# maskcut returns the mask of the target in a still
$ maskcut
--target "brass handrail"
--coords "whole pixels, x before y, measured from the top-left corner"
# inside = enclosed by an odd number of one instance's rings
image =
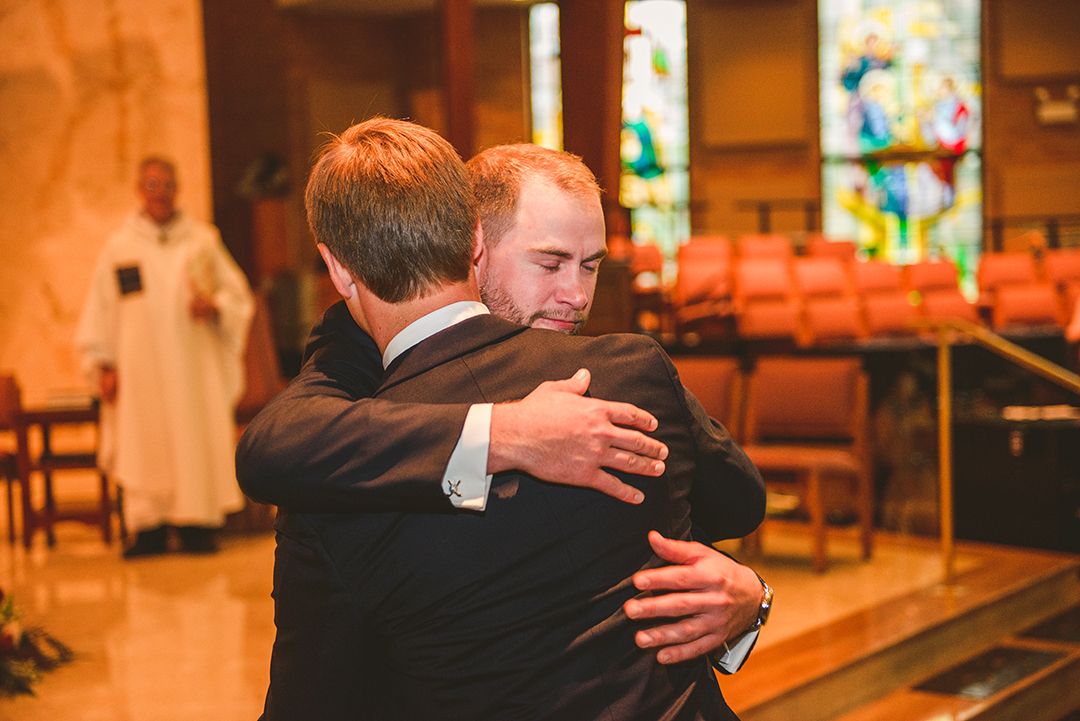
[[[1070,391],[1080,394],[1080,376],[1003,338],[999,335],[973,322],[958,318],[920,319],[912,323],[916,326],[937,329],[938,347],[938,376],[939,472],[942,553],[944,570],[944,585],[949,586],[955,585],[955,549],[953,532],[952,479],[952,407],[951,348],[953,335],[958,332],[971,337],[982,346],[1023,367],[1036,373]]]

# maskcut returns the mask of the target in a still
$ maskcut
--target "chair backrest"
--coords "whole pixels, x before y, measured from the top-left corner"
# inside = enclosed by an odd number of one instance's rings
[[[1049,284],[1033,284],[1007,285],[997,288],[992,309],[992,318],[994,326],[999,328],[1010,325],[1064,325],[1062,314],[1054,288]]]
[[[726,298],[731,295],[731,267],[728,259],[720,256],[710,258],[702,257],[692,261],[680,262],[672,295],[672,301],[676,307],[682,307],[696,303]]]
[[[744,258],[736,261],[734,267],[735,285],[734,294],[739,299],[762,298],[766,297],[787,298],[794,296],[794,286],[790,271],[790,263],[784,258]]]
[[[750,375],[743,439],[748,445],[765,441],[832,441],[849,443],[863,448],[868,430],[868,382],[859,357],[804,358],[806,357],[760,357]]]
[[[859,339],[867,335],[863,320],[861,307],[857,299],[850,295],[829,295],[827,296],[812,296],[804,299],[806,341],[812,344],[818,344],[829,341]]]
[[[792,243],[787,236],[778,234],[749,234],[740,236],[738,246],[739,255],[743,258],[791,258],[794,254]]]
[[[15,377],[10,375],[0,375],[0,431],[14,430],[16,418],[21,410],[21,392]]]
[[[888,262],[877,260],[868,260],[854,263],[851,267],[856,292],[863,294],[884,291],[892,291],[901,290],[903,286],[899,267]]]
[[[953,262],[946,260],[916,262],[905,267],[909,287],[914,290],[921,291],[949,288],[958,288],[957,269]]]
[[[687,242],[680,246],[677,254],[680,265],[686,262],[692,262],[701,258],[721,258],[730,262],[733,254],[730,238],[720,235],[696,235],[689,238]]]
[[[748,339],[799,338],[803,335],[800,318],[800,308],[790,271],[790,261],[785,258],[740,258],[735,263],[734,274],[735,278],[733,296],[737,319],[736,323],[738,336]]]
[[[1047,280],[1056,284],[1063,284],[1070,281],[1080,280],[1080,249],[1071,248],[1067,249],[1048,249],[1045,253],[1043,262]]]
[[[631,251],[630,272],[632,276],[638,276],[640,273],[649,272],[660,274],[663,269],[663,256],[658,246],[651,244],[632,244]]]
[[[675,365],[682,383],[698,400],[709,415],[722,423],[736,441],[741,428],[743,381],[739,358],[719,356],[676,356],[671,358]]]
[[[807,255],[811,257],[833,257],[845,262],[854,262],[856,258],[857,247],[854,241],[842,239],[838,240],[831,240],[819,235],[813,235],[808,239],[805,247]]]
[[[1037,273],[1034,257],[1030,252],[1010,252],[984,253],[980,258],[978,270],[978,285],[981,293],[991,293],[1004,285],[1031,284],[1037,282]]]
[[[840,295],[850,292],[850,285],[842,261],[834,257],[801,257],[793,259],[793,271],[797,290],[805,296],[820,295]]]
[[[917,330],[908,323],[916,316],[915,308],[911,304],[906,293],[897,289],[890,292],[867,293],[863,298],[862,303],[867,332],[870,336],[881,335],[910,334]]]
[[[959,318],[978,324],[980,320],[977,306],[966,299],[957,287],[926,290],[922,292],[921,302],[918,307],[919,313],[923,316],[931,319],[952,318]]]

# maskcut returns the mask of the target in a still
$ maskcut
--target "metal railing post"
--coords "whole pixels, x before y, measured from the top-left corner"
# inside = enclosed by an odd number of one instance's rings
[[[938,393],[940,525],[945,586],[954,586],[956,581],[955,566],[954,523],[953,516],[951,403],[952,397],[950,328],[944,325],[938,327]]]
[[[936,329],[938,336],[938,408],[940,523],[945,585],[952,586],[956,583],[953,501],[952,415],[951,346],[954,333],[961,333],[973,339],[981,346],[1041,376],[1080,396],[1080,376],[1005,339],[990,330],[969,321],[955,318],[913,320],[911,326]]]

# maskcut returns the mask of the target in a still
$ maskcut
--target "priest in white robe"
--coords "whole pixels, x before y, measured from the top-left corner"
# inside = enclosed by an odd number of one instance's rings
[[[161,158],[148,158],[141,163],[138,188],[143,204],[107,242],[98,261],[76,336],[76,344],[84,356],[84,367],[101,394],[102,445],[99,464],[123,488],[126,523],[139,534],[124,555],[128,557],[165,552],[169,527],[177,528],[184,551],[210,552],[216,549],[213,531],[224,523],[225,514],[239,510],[244,503],[234,472],[234,410],[243,390],[243,353],[255,304],[247,280],[226,249],[215,226],[197,221],[175,207],[176,173],[172,163]]]

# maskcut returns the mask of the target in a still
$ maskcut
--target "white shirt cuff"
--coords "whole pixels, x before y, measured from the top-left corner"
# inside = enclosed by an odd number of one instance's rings
[[[448,462],[443,480],[443,489],[455,507],[481,511],[485,509],[492,476],[486,473],[490,443],[491,416],[493,403],[471,405],[463,426],[460,438]]]
[[[753,648],[761,629],[755,629],[745,634],[730,646],[725,643],[726,653],[713,662],[714,667],[726,674],[733,674],[741,668]]]

